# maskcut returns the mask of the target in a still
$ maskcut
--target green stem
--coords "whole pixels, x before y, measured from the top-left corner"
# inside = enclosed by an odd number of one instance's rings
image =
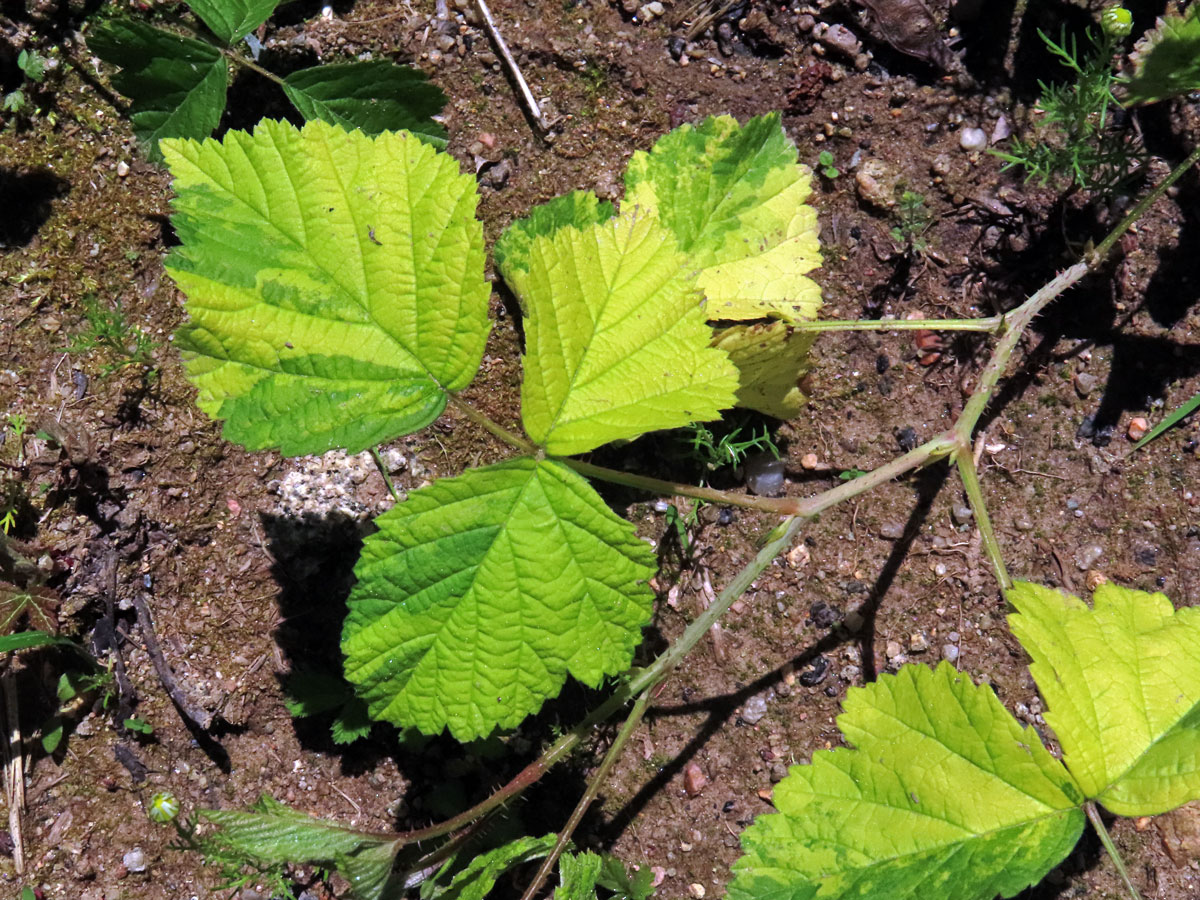
[[[1136,204],[1125,217],[1101,243],[1097,245],[1089,256],[1089,264],[1096,265],[1105,258],[1119,239],[1180,177],[1200,160],[1200,145],[1197,145],[1185,160],[1173,169],[1169,175]]]
[[[1084,806],[1085,812],[1102,844],[1109,855],[1128,891],[1132,900],[1141,900],[1141,896],[1133,884],[1130,878],[1124,862],[1110,836],[1093,801],[1088,801]]]
[[[973,457],[970,451],[966,450],[956,454],[956,464],[986,552],[993,565],[1002,593],[1007,594],[1013,584],[1004,562],[999,544],[994,532],[984,499]]]
[[[630,713],[598,768],[589,779],[585,792],[559,835],[551,852],[543,861],[530,884],[522,896],[522,900],[533,900],[542,887],[574,833],[588,808],[594,800],[625,745],[643,719],[649,703],[651,690],[646,688],[638,697]]]
[[[471,421],[483,428],[491,434],[512,447],[526,454],[535,455],[540,452],[538,447],[523,437],[505,428],[452,392],[448,396],[449,404]]]
[[[1004,316],[993,316],[971,319],[917,319],[857,320],[830,320],[799,322],[790,322],[789,327],[795,331],[829,332],[834,331],[893,331],[918,330],[984,332],[994,332],[1004,324]]]
[[[386,465],[383,460],[378,447],[371,447],[370,452],[387,488],[392,497],[397,503],[401,502],[404,498],[400,496],[391,478]]]
[[[681,495],[718,504],[753,509],[785,516],[812,517],[832,506],[870,490],[899,476],[950,454],[956,446],[953,437],[948,434],[939,436],[887,464],[817,495],[806,498],[766,498],[669,481],[606,468],[570,458],[561,458],[557,460],[582,475],[666,496]]]
[[[1078,281],[1090,270],[1087,262],[1080,262],[1063,271],[1005,317],[1005,330],[993,354],[981,373],[975,391],[968,400],[953,429],[960,446],[959,452],[970,452],[974,429],[991,399],[997,384],[1002,376],[1024,331],[1045,306]]]
[[[221,52],[230,62],[248,69],[273,82],[283,89],[285,84],[284,79],[241,54],[227,47],[222,47]]]

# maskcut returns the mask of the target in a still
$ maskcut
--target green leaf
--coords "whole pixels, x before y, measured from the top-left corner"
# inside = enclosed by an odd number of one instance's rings
[[[400,842],[367,833],[359,832],[297,812],[264,794],[250,811],[222,810],[201,810],[199,814],[221,828],[216,838],[221,844],[268,865],[281,863],[314,864],[336,867],[354,886],[355,896],[363,900],[378,900],[387,888],[394,858],[400,847]]]
[[[599,855],[586,851],[578,854],[564,853],[559,859],[560,885],[554,890],[554,900],[595,900],[597,882],[600,877],[603,861]]]
[[[685,274],[686,264],[669,233],[651,216],[624,215],[580,229],[568,226],[532,238],[528,247],[529,269],[511,266],[504,275],[521,300],[526,316],[525,378],[522,387],[522,417],[525,430],[534,441],[556,456],[581,453],[617,439],[632,439],[644,433],[714,418],[733,404],[738,376],[724,353],[708,347],[711,336],[692,283]]]
[[[752,119],[742,127],[730,116],[710,117],[698,126],[684,125],[659,139],[650,152],[637,151],[627,167],[625,211],[635,206],[658,217],[676,237],[680,248],[699,269],[698,283],[706,298],[709,320],[747,320],[769,317],[790,321],[814,319],[821,302],[819,287],[805,274],[821,265],[816,211],[805,203],[811,192],[811,169],[799,163],[796,148],[782,131],[778,112]]]
[[[356,697],[352,697],[346,701],[331,725],[331,736],[335,744],[343,745],[352,743],[368,736],[373,725],[367,706],[362,700]]]
[[[648,900],[655,892],[653,884],[654,875],[649,866],[643,865],[631,875],[623,861],[605,853],[602,857],[603,864],[597,883],[612,893],[612,900]]]
[[[287,679],[285,705],[290,715],[297,717],[309,717],[340,708],[348,698],[353,696],[353,689],[341,678],[325,672],[302,669],[293,672]]]
[[[351,130],[358,129],[369,135],[377,135],[385,131],[408,131],[436,147],[443,148],[448,143],[445,129],[431,118],[441,112],[446,102],[446,95],[429,81],[422,71],[381,60],[317,66],[293,72],[284,79],[283,89],[290,100],[307,120],[319,120]]]
[[[560,463],[521,458],[440,480],[420,490],[376,520],[380,532],[367,538],[355,571],[358,581],[350,596],[342,643],[347,678],[358,685],[373,717],[433,734],[447,728],[460,742],[487,735],[496,727],[511,728],[561,689],[568,674],[590,686],[628,666],[651,611],[652,593],[645,583],[655,573],[654,555],[629,523],[615,516],[585,480]]]
[[[0,636],[0,653],[4,653],[45,646],[62,646],[78,648],[77,644],[65,637],[61,637],[35,630],[30,630]]]
[[[0,580],[0,635],[8,635],[14,633],[23,623],[27,629],[39,630],[52,633],[58,631],[58,624],[55,609],[58,604],[57,596],[52,590],[45,588],[22,589],[11,583]]]
[[[278,447],[287,455],[319,453],[337,446],[354,452],[426,426],[443,411],[447,393],[469,385],[480,362],[488,330],[482,228],[474,216],[477,199],[474,179],[460,174],[454,159],[401,132],[372,137],[314,121],[300,129],[267,119],[253,133],[231,132],[220,142],[167,141],[163,146],[178,192],[172,221],[182,244],[167,260],[168,270],[187,295],[191,323],[178,334],[191,380],[199,389],[199,406],[213,417],[226,420],[224,436],[251,449]]]
[[[1063,760],[1087,796],[1120,816],[1157,815],[1200,797],[1200,606],[1175,610],[1166,596],[1104,584],[1093,595],[1093,609],[1078,599],[1038,585],[1020,582],[1007,595],[1018,612],[1009,617],[1011,628],[1033,659],[1030,669],[1048,707],[1045,717],[1063,749]]]
[[[491,891],[500,875],[514,867],[547,856],[556,842],[557,836],[553,833],[540,837],[525,836],[476,856],[465,866],[454,874],[449,883],[443,886],[435,882],[430,889],[422,888],[422,900],[483,900]],[[444,871],[448,871],[452,865],[448,863]]]
[[[192,10],[218,38],[228,45],[240,40],[268,19],[278,4],[280,0],[185,0]]]
[[[115,19],[100,23],[88,36],[88,48],[103,61],[122,69],[111,78],[114,88],[130,100],[129,117],[136,136],[144,144],[151,159],[160,160],[159,140],[166,138],[205,138],[216,128],[225,106],[228,75],[225,59],[217,48],[197,40],[179,36],[132,19]]]
[[[393,874],[396,847],[389,844],[362,845],[352,854],[339,854],[334,861],[335,868],[352,884],[353,897],[363,900],[391,900],[405,896],[403,880],[398,874]]]
[[[1182,404],[1162,420],[1132,447],[1132,450],[1138,450],[1154,440],[1200,407],[1200,393],[1197,393]]]
[[[42,731],[41,744],[45,754],[53,754],[60,745],[64,735],[64,722],[61,717],[54,715],[43,726]]]
[[[797,331],[785,321],[771,321],[751,324],[735,325],[717,331],[712,342],[714,346],[726,351],[740,374],[740,385],[737,394],[737,404],[782,419],[792,419],[808,399],[798,385],[809,370],[808,355],[816,336],[815,332]]]
[[[1156,102],[1200,90],[1200,8],[1193,2],[1182,15],[1173,11],[1158,19],[1156,27],[1144,35],[1137,43],[1131,57],[1134,63],[1134,75],[1126,81],[1127,95],[1123,102],[1127,105]]]
[[[1074,847],[1084,823],[1080,793],[1062,764],[1049,755],[1033,730],[1020,727],[988,687],[976,685],[945,662],[935,670],[912,664],[867,686],[850,690],[838,725],[855,748],[816,752],[810,765],[794,766],[773,794],[778,813],[759,817],[742,835],[747,855],[737,862],[728,896],[734,900],[800,900],[804,898],[877,898],[883,900],[988,900],[998,894],[1009,898],[1040,879]]]
[[[502,234],[493,247],[493,255],[498,268],[508,281],[511,272],[528,272],[530,268],[530,251],[534,239],[539,236],[549,236],[565,226],[582,230],[591,225],[605,222],[616,214],[611,202],[602,201],[591,191],[575,191],[534,207],[528,217],[514,221]]]

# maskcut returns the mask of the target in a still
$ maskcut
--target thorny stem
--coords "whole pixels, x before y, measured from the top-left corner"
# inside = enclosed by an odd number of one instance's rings
[[[1132,900],[1141,900],[1141,896],[1131,881],[1126,867],[1101,818],[1098,810],[1094,801],[1088,801],[1084,806],[1085,812],[1102,844],[1112,860],[1119,874],[1129,893]]]
[[[633,707],[597,770],[590,777],[585,792],[561,831],[552,850],[545,858],[520,900],[533,900],[550,874],[590,805],[595,798],[629,739],[640,724],[648,707],[652,689],[646,688],[638,697]]]
[[[259,65],[251,59],[227,47],[223,47],[220,52],[228,60],[235,64],[246,68],[266,78],[282,88],[285,84],[284,79],[274,73]]]
[[[788,327],[798,332],[865,331],[889,331],[922,330],[978,332],[995,332],[1004,325],[1004,316],[992,316],[972,319],[899,319],[833,320],[790,322]]]
[[[1091,265],[1096,265],[1104,259],[1118,240],[1179,178],[1200,161],[1200,144],[1198,144],[1184,161],[1174,168],[1167,177],[1136,203],[1126,216],[1101,243],[1094,248],[1087,261]]]
[[[1008,572],[987,510],[973,457],[970,452],[961,452],[956,455],[956,464],[978,529],[987,554],[993,565],[1001,590],[1005,595],[1012,586],[1012,580]]]

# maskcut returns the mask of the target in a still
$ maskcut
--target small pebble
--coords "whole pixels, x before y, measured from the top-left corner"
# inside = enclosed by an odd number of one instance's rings
[[[767,712],[767,699],[761,695],[757,695],[748,699],[743,706],[741,717],[745,722],[752,725],[755,724],[764,718]]]
[[[1132,441],[1138,441],[1149,431],[1150,427],[1148,420],[1144,417],[1139,416],[1132,419],[1128,427],[1127,436]]]
[[[801,467],[806,470],[812,470],[816,468],[819,463],[819,459],[815,453],[808,453],[801,457]]]
[[[819,628],[830,628],[838,621],[839,613],[836,608],[822,601],[816,601],[810,608],[810,615],[815,626]]]
[[[708,782],[708,778],[697,763],[691,762],[686,767],[684,773],[684,791],[690,797],[695,797],[702,793]]]
[[[891,660],[901,655],[903,651],[901,645],[896,641],[887,641],[885,652],[888,659]]]
[[[1098,382],[1098,378],[1094,375],[1087,373],[1077,373],[1074,377],[1073,381],[1076,392],[1082,398],[1088,396],[1095,388]]]
[[[904,534],[904,524],[899,522],[889,522],[880,527],[880,533],[881,537],[891,540],[898,540],[902,538]]]
[[[952,509],[952,517],[956,524],[963,525],[971,521],[973,513],[970,507],[965,505],[955,505]]]
[[[1018,531],[1027,532],[1033,530],[1035,526],[1035,523],[1027,517],[1022,516],[1014,521],[1014,526]]]
[[[784,486],[785,464],[784,460],[775,458],[771,453],[756,453],[747,457],[745,464],[745,482],[751,492],[761,496],[775,496],[781,494]]]
[[[1104,553],[1104,549],[1099,545],[1091,545],[1080,549],[1076,555],[1076,563],[1080,571],[1086,571],[1090,569],[1094,563],[1098,561]]]
[[[953,644],[945,644],[942,649],[942,655],[945,660],[952,663],[957,660],[959,653],[959,648]]]
[[[122,856],[122,863],[129,872],[134,873],[139,873],[145,871],[146,867],[146,860],[144,852],[141,848],[136,847]]]
[[[945,576],[947,573],[947,567],[942,563],[936,563],[933,568],[933,572],[938,578]]]
[[[987,146],[988,141],[988,137],[984,129],[967,127],[961,130],[960,135],[960,145],[963,150],[970,152],[974,152],[982,150]]]
[[[926,651],[929,645],[927,640],[924,635],[918,632],[910,635],[909,642],[909,652],[914,653],[921,653]]]
[[[798,679],[802,685],[810,687],[818,685],[824,681],[829,672],[829,660],[823,656],[818,655],[808,667],[799,674]]]
[[[853,633],[857,633],[862,630],[865,623],[864,617],[856,611],[852,611],[845,616],[843,623],[848,632]]]
[[[126,177],[130,171],[130,167],[126,161],[122,160],[116,164],[116,174],[122,178]]]

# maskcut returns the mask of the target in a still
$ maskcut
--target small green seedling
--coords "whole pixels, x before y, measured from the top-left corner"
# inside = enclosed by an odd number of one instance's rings
[[[1200,735],[1195,728],[1200,709],[1200,607],[1175,609],[1165,596],[1104,584],[1095,592],[1093,608],[1073,597],[1031,583],[1017,583],[1006,595],[1016,610],[1009,625],[1032,659],[1030,670],[1048,708],[1044,715],[1062,750],[1061,762],[1049,753],[1036,730],[1018,723],[990,689],[943,662],[936,670],[912,664],[848,694],[838,724],[849,748],[814,752],[811,764],[794,766],[774,792],[775,814],[761,816],[741,836],[746,855],[735,865],[730,900],[761,900],[768,897],[856,898],[864,900],[989,900],[999,894],[1007,899],[1038,882],[1075,847],[1086,820],[1092,821],[1124,878],[1128,879],[1096,811],[1098,805],[1122,817],[1157,815],[1200,797]]]
[[[137,717],[124,718],[123,724],[124,728],[131,732],[147,736],[152,735],[154,731],[153,727],[149,722]]]
[[[67,353],[83,355],[98,352],[108,359],[100,367],[101,376],[106,377],[126,369],[140,369],[147,378],[153,378],[157,371],[152,362],[152,356],[157,344],[145,330],[129,322],[119,302],[110,307],[104,305],[94,296],[84,297],[84,327],[75,337],[66,349]]]
[[[1087,32],[1091,50],[1082,54],[1075,39],[1064,32],[1057,42],[1039,30],[1039,37],[1054,57],[1073,75],[1073,81],[1063,84],[1040,83],[1041,95],[1038,106],[1043,116],[1034,136],[1014,139],[1008,151],[989,151],[1005,161],[1005,168],[1018,167],[1025,171],[1026,179],[1045,184],[1056,178],[1088,191],[1107,195],[1124,185],[1142,165],[1145,154],[1128,128],[1113,126],[1111,113],[1120,106],[1114,90],[1119,80],[1113,70],[1113,57],[1131,30],[1131,15],[1122,7],[1112,7],[1102,14],[1099,35]]]
[[[36,50],[22,49],[17,57],[17,65],[29,82],[40,84],[44,81],[47,68],[47,61]],[[3,96],[0,102],[0,109],[6,112],[17,113],[23,112],[29,100],[23,87],[18,87]]]
[[[776,459],[780,458],[780,453],[765,424],[756,429],[751,429],[748,437],[743,437],[744,426],[739,426],[717,438],[713,431],[702,423],[691,423],[685,431],[685,439],[689,446],[689,454],[706,473],[741,465],[747,455],[755,451],[769,452]]]
[[[829,150],[822,150],[818,155],[818,164],[822,175],[829,180],[836,180],[841,174],[840,170],[836,168],[834,155]]]
[[[897,202],[895,214],[899,222],[890,230],[890,235],[895,243],[904,248],[906,252],[920,254],[929,246],[924,236],[933,222],[933,216],[926,204],[924,195],[910,190],[904,190]]]

